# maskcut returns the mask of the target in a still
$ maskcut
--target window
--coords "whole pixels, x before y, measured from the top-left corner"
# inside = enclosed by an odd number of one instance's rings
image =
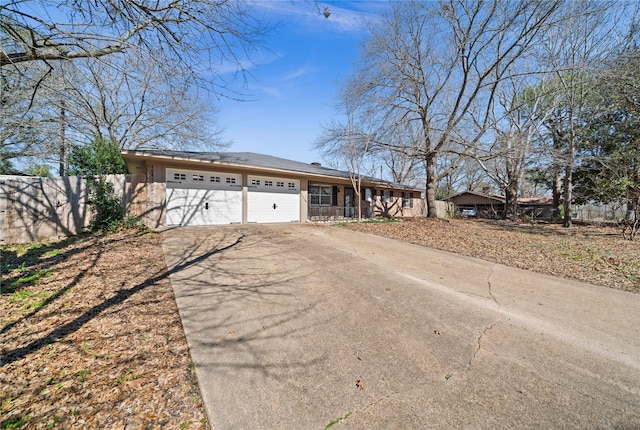
[[[226,183],[229,184],[235,184],[236,182],[236,178],[230,177],[226,177]]]
[[[413,198],[412,193],[408,192],[403,192],[402,197],[402,207],[405,208],[412,208],[413,206]]]
[[[393,192],[390,190],[384,190],[383,193],[383,201],[386,203],[392,203],[393,199]]]
[[[195,174],[192,176],[192,180],[196,182],[199,182],[204,181],[204,176],[202,175]]]
[[[174,173],[174,180],[186,180],[186,174],[182,173]]]
[[[375,189],[367,188],[365,190],[365,199],[367,202],[371,202],[375,201],[376,193]]]
[[[309,188],[309,201],[311,206],[331,206],[332,198],[332,187],[324,185],[311,185]]]
[[[260,180],[256,179],[252,179],[251,181],[251,185],[254,186],[259,186],[260,184]]]
[[[277,187],[284,187],[284,182],[277,181]]]
[[[292,182],[289,182],[288,185],[288,189],[291,190],[295,190],[296,188],[296,184]]]
[[[273,185],[273,181],[267,180],[266,179],[264,185],[270,187],[274,186]]]
[[[211,176],[210,178],[210,182],[216,183],[220,183],[220,177],[218,176]]]

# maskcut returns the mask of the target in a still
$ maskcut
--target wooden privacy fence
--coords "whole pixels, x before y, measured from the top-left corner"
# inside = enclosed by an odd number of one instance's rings
[[[455,210],[455,206],[452,202],[437,200],[436,203],[436,216],[439,218],[450,218]]]
[[[0,244],[24,243],[51,240],[78,234],[89,224],[91,217],[91,209],[88,203],[88,192],[86,179],[76,177],[44,178],[33,177],[0,176]],[[106,179],[114,185],[114,193],[120,196],[123,207],[133,215],[140,216],[146,224],[153,227],[156,222],[158,207],[148,197],[149,191],[145,185],[145,177],[141,175],[108,175]],[[152,197],[162,191],[158,190],[150,196]]]

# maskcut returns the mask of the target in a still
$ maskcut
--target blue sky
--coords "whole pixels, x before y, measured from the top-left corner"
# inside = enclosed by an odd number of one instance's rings
[[[279,1],[256,0],[254,4],[256,16],[270,23],[279,23],[276,29],[267,37],[264,50],[254,57],[256,65],[249,68],[250,75],[246,84],[241,89],[251,101],[240,102],[222,98],[216,104],[221,110],[218,115],[218,124],[225,129],[224,138],[232,142],[229,151],[246,151],[266,154],[304,162],[322,161],[321,156],[311,147],[322,131],[322,126],[329,124],[337,115],[334,107],[338,84],[350,74],[353,62],[358,58],[360,45],[366,33],[366,21],[375,19],[389,4],[385,1],[336,1],[324,2],[283,0]],[[323,10],[326,5],[330,8],[331,16],[326,20],[317,9]]]

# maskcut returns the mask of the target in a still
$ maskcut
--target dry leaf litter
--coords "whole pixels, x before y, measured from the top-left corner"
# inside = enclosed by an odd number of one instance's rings
[[[0,341],[0,396],[1,404],[0,427],[81,429],[86,428],[115,429],[154,429],[158,428],[209,429],[199,392],[171,285],[169,281],[159,235],[130,230],[111,235],[77,238],[46,245],[38,258],[23,262],[24,271],[11,271],[2,278]],[[12,290],[12,284],[25,275],[25,269],[43,274],[36,283]],[[19,252],[3,250],[3,264],[20,259]]]

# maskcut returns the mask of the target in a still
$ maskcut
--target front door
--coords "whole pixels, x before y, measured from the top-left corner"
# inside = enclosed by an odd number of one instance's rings
[[[355,192],[353,188],[349,187],[345,187],[344,192],[344,218],[351,218],[355,217]]]

